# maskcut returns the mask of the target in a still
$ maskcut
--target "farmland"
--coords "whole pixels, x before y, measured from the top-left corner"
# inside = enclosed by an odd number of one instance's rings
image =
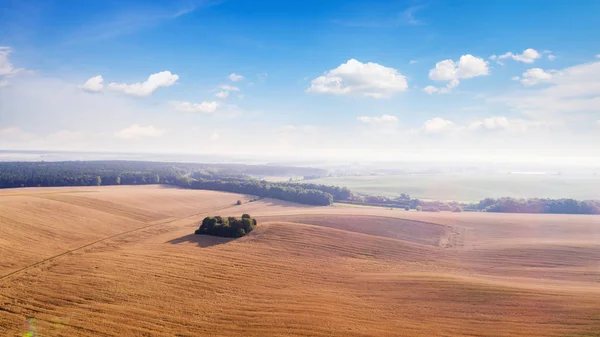
[[[309,181],[313,183],[329,185],[344,186],[350,188],[353,192],[394,197],[402,193],[406,193],[416,198],[434,200],[451,200],[465,202],[476,202],[488,197],[495,198],[505,197],[524,198],[571,198],[581,200],[593,200],[599,198],[598,192],[600,188],[600,176],[591,175],[583,176],[576,176],[513,174],[477,174],[473,175],[431,174],[413,174],[407,175],[352,176],[340,177],[326,177]]]
[[[578,215],[462,213],[425,213],[367,207],[317,207],[266,199],[247,203],[251,196],[219,192],[151,186],[120,186],[7,189],[0,192],[0,335],[21,336],[34,332],[42,336],[232,336],[284,335],[289,336],[480,336],[597,336],[600,330],[600,216]],[[192,234],[204,216],[237,216],[247,212],[258,220],[258,227],[243,238],[235,239]]]

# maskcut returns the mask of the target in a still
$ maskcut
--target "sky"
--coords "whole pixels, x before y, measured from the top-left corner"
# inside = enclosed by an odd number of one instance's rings
[[[176,0],[170,1],[96,0],[82,1],[0,0],[0,149],[212,154],[360,160],[490,160],[555,162],[574,161],[600,165],[600,26],[598,1],[531,0],[527,1],[420,1],[308,0],[304,1]]]

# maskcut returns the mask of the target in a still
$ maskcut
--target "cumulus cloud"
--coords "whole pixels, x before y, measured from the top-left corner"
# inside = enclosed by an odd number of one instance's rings
[[[527,130],[532,127],[540,126],[541,122],[522,120],[524,119],[510,119],[504,116],[493,116],[479,121],[474,122],[468,125],[468,129],[473,130],[502,130],[514,132],[523,132]]]
[[[9,59],[10,54],[13,52],[11,48],[6,46],[0,46],[0,77],[11,77],[16,75],[26,70],[22,68],[15,68]]]
[[[87,80],[81,87],[82,90],[89,92],[94,92],[92,93],[101,92],[103,89],[103,79],[101,75],[97,75]]]
[[[549,71],[551,78],[545,80],[546,86],[538,89],[516,92],[501,96],[490,98],[491,102],[504,102],[512,109],[539,120],[551,118],[556,121],[566,118],[573,118],[578,114],[583,118],[591,113],[600,114],[600,61],[580,64],[557,71]]]
[[[215,112],[220,103],[214,102],[204,101],[200,103],[194,103],[182,101],[174,101],[170,103],[176,110],[184,112],[201,113],[211,113]]]
[[[135,124],[131,126],[123,129],[114,133],[115,137],[123,139],[138,139],[147,138],[158,137],[162,136],[165,132],[164,130],[156,128],[151,125],[146,126],[142,126],[138,124]]]
[[[235,73],[231,73],[228,77],[228,79],[234,82],[236,82],[244,79],[245,78],[241,75]]]
[[[439,89],[433,86],[430,85],[423,88],[423,91],[430,95],[439,91]]]
[[[5,87],[9,85],[8,79],[26,71],[24,68],[15,68],[9,59],[10,54],[12,53],[12,48],[5,46],[0,46],[0,87]]]
[[[407,79],[395,69],[386,67],[376,63],[369,62],[363,63],[354,59],[350,59],[345,63],[312,80],[311,85],[307,90],[308,93],[332,94],[337,95],[356,95],[377,98],[389,97],[397,93],[405,91],[408,87]]]
[[[454,122],[444,119],[440,117],[436,117],[426,121],[423,126],[423,131],[426,133],[438,133],[456,130],[458,127]]]
[[[222,90],[218,92],[215,96],[221,99],[224,99],[228,97],[229,95],[229,91]]]
[[[514,81],[516,81],[520,80],[520,77],[519,76],[514,76],[510,78]]]
[[[388,115],[384,114],[384,115],[377,117],[379,116],[359,116],[357,119],[361,122],[368,124],[385,123],[395,123],[399,120],[396,116]]]
[[[409,63],[410,64],[415,64],[419,61],[414,60],[410,60]]]
[[[537,59],[541,58],[542,56],[539,52],[534,49],[530,48],[529,48],[525,50],[524,50],[522,54],[515,54],[511,52],[508,52],[504,54],[497,57],[497,60],[512,59],[519,62],[528,63],[532,63]]]
[[[475,121],[468,124],[458,124],[449,120],[444,119],[440,117],[436,117],[426,121],[420,131],[430,134],[452,133],[452,134],[469,132],[482,131],[511,132],[524,132],[533,128],[543,126],[543,123],[537,121],[521,119],[514,119],[503,116],[494,116]]]
[[[550,61],[554,61],[556,58],[556,56],[552,54],[548,54],[550,55],[547,55],[547,59]]]
[[[154,93],[158,88],[171,86],[178,80],[179,76],[168,71],[164,71],[150,75],[146,81],[141,83],[126,84],[124,83],[110,83],[108,87],[113,90],[122,92],[133,96],[142,97],[148,96]]]
[[[436,81],[449,81],[457,79],[466,79],[474,77],[486,75],[489,73],[488,64],[485,60],[482,59],[469,54],[461,56],[458,62],[456,62],[450,59],[444,60],[437,63],[435,68],[430,70],[429,74],[429,78]]]
[[[467,79],[480,76],[484,76],[489,74],[488,62],[483,59],[469,54],[461,56],[458,62],[449,59],[437,62],[435,67],[429,71],[429,79],[436,81],[449,81],[447,85],[442,88],[437,88],[432,86],[428,86],[423,90],[429,94],[438,93],[447,93],[459,85],[461,79]]]
[[[539,83],[551,80],[553,76],[552,74],[547,72],[540,68],[532,68],[523,73],[521,83],[527,86],[535,85]]]

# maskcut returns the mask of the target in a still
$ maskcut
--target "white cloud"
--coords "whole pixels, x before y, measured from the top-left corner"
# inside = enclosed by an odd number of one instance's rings
[[[177,110],[182,112],[203,113],[211,113],[215,112],[220,103],[214,102],[204,101],[200,103],[195,103],[180,101],[174,101],[169,103]]]
[[[228,85],[221,85],[216,89],[219,90],[220,90],[215,96],[221,99],[225,99],[229,96],[230,92],[239,92],[240,90],[239,88],[234,86]]]
[[[439,89],[433,86],[429,85],[424,88],[423,91],[430,95],[439,91]]]
[[[16,75],[26,70],[22,68],[15,68],[9,59],[9,56],[12,52],[12,48],[5,46],[0,46],[0,77],[11,77]]]
[[[410,64],[415,64],[419,61],[414,60],[410,60],[409,63]]]
[[[87,80],[81,87],[84,91],[93,92],[101,92],[103,89],[103,79],[101,75],[97,75]]]
[[[222,85],[218,87],[222,90],[230,91],[234,91],[237,92],[241,90],[237,87],[228,85]]]
[[[326,72],[325,75],[316,78],[312,80],[311,85],[307,90],[308,93],[315,93],[341,95],[356,95],[377,98],[389,97],[397,93],[404,91],[409,87],[405,77],[395,69],[386,67],[373,62],[363,63],[353,59],[350,60],[336,68]]]
[[[211,141],[215,141],[219,139],[219,135],[216,131],[212,133],[210,137],[210,139]]]
[[[550,61],[554,61],[556,58],[556,56],[552,54],[548,54],[550,55],[547,55],[547,59]]]
[[[429,74],[429,78],[436,81],[447,81],[472,78],[479,76],[488,75],[489,71],[487,62],[480,58],[467,54],[462,56],[457,63],[450,59],[444,60],[437,63],[435,68],[430,70]]]
[[[423,126],[423,130],[427,133],[439,133],[458,129],[458,126],[454,123],[448,120],[444,119],[440,117],[436,117],[426,121]]]
[[[514,81],[516,81],[520,80],[520,77],[518,76],[513,76],[511,79]]]
[[[361,122],[369,124],[382,123],[395,123],[399,120],[396,116],[388,115],[385,114],[379,117],[375,116],[359,116],[357,119]]]
[[[497,59],[497,55],[491,55],[488,59],[492,60],[496,60]]]
[[[468,129],[473,130],[501,130],[513,132],[523,132],[527,131],[531,127],[540,126],[542,123],[533,121],[528,121],[521,119],[510,119],[504,116],[494,116],[478,121],[474,122],[468,125]]]
[[[553,75],[547,72],[540,68],[532,68],[523,73],[521,83],[527,86],[535,85],[541,82],[548,81],[552,79]]]
[[[516,133],[522,133],[536,127],[544,126],[542,122],[520,119],[510,119],[504,116],[494,116],[473,122],[469,124],[458,124],[449,120],[444,119],[440,117],[436,117],[426,121],[420,130],[427,134],[435,134],[448,133],[457,134],[458,132],[463,133],[470,131],[500,131]]]
[[[167,87],[172,85],[178,80],[179,76],[168,71],[164,71],[150,75],[146,81],[142,83],[124,84],[126,83],[110,83],[109,88],[116,91],[120,91],[133,96],[143,97],[148,96],[155,92],[158,88],[163,87]]]
[[[509,59],[509,58],[519,62],[528,63],[532,63],[537,59],[541,58],[542,56],[539,52],[534,49],[530,48],[524,50],[522,54],[515,54],[511,52],[508,52],[504,54],[497,57],[498,60]]]
[[[241,75],[233,73],[231,73],[228,77],[230,81],[236,82],[244,79],[245,78]]]
[[[596,58],[600,58],[600,54],[598,54],[597,53]]]
[[[221,99],[224,99],[228,97],[229,95],[229,91],[221,90],[223,91],[219,91],[215,96]]]
[[[8,79],[17,75],[21,73],[28,72],[23,68],[15,68],[9,59],[9,56],[12,52],[12,48],[5,46],[0,46],[0,87],[5,87],[9,85]]]
[[[549,85],[538,89],[515,92],[500,97],[490,98],[491,102],[503,102],[516,111],[540,120],[545,120],[549,118],[556,122],[563,121],[568,118],[576,118],[576,116],[583,118],[590,113],[600,114],[600,61],[577,65],[557,71],[549,71],[551,78],[544,81]]]
[[[469,54],[461,56],[458,62],[449,59],[438,62],[435,67],[429,71],[429,79],[436,81],[449,81],[445,88],[437,88],[429,86],[424,89],[428,94],[436,93],[449,93],[451,90],[459,85],[461,79],[467,79],[480,76],[488,75],[489,73],[488,62],[481,58],[476,57]]]
[[[123,129],[114,133],[115,137],[123,139],[138,139],[145,138],[158,137],[162,136],[165,132],[164,130],[158,129],[151,125],[146,126],[142,126],[138,124],[135,124],[131,126]]]

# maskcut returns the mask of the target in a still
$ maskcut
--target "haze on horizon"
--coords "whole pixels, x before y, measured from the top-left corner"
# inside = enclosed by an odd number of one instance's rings
[[[0,16],[0,150],[23,150],[195,154],[295,159],[398,161],[495,161],[600,166],[600,23],[597,19],[600,3],[594,1],[509,3],[485,1],[438,2],[428,1],[333,1],[273,2],[215,1],[51,2],[32,0],[6,2]]]

